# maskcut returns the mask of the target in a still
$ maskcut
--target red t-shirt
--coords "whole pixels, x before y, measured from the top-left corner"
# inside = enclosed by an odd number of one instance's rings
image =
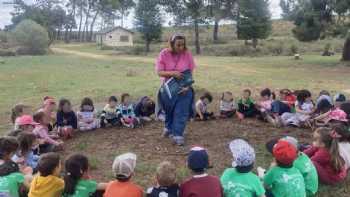
[[[143,192],[142,188],[131,182],[130,181],[126,182],[113,181],[109,183],[105,191],[104,196],[105,197],[143,197]]]
[[[213,176],[209,176],[205,174],[203,175],[198,175],[193,177],[187,181],[182,184],[180,188],[180,197],[222,197],[223,193],[220,181],[218,177]]]

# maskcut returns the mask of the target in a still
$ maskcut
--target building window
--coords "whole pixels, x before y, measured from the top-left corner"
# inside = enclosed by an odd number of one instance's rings
[[[109,35],[109,38],[112,39],[112,35]]]
[[[122,36],[120,36],[120,42],[129,42],[129,36],[125,35],[127,36],[124,35]]]

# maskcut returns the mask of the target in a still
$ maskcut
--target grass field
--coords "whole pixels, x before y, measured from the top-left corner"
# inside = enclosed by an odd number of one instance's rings
[[[43,97],[49,95],[58,98],[64,97],[71,99],[74,104],[78,105],[81,99],[86,96],[92,97],[96,103],[103,103],[108,96],[128,92],[135,98],[145,95],[154,96],[160,82],[154,71],[154,65],[156,54],[145,56],[133,56],[119,55],[112,51],[98,51],[94,45],[70,44],[72,45],[55,45],[52,49],[52,54],[45,56],[28,56],[0,58],[0,131],[5,133],[10,127],[9,121],[10,109],[14,104],[21,102],[31,105],[35,109],[39,107]],[[322,57],[318,55],[306,55],[299,61],[287,56],[254,58],[250,57],[225,57],[195,56],[198,66],[195,73],[195,89],[200,90],[206,89],[217,95],[222,91],[232,90],[237,98],[243,88],[251,88],[256,96],[262,88],[269,87],[275,90],[283,88],[297,89],[304,88],[311,89],[315,97],[321,89],[325,89],[334,93],[340,91],[350,96],[350,68],[339,63],[340,56]],[[159,138],[152,137],[162,128],[159,123],[146,126],[147,134],[140,129],[135,131],[122,133],[116,132],[110,137],[110,131],[102,131],[97,134],[91,133],[84,135],[79,135],[75,140],[67,142],[69,149],[63,154],[68,154],[74,151],[87,153],[91,158],[93,174],[101,180],[106,180],[110,178],[110,161],[116,153],[124,151],[134,151],[141,155],[136,182],[148,187],[155,169],[154,164],[162,160],[168,152],[179,151],[174,147],[170,147]],[[268,165],[270,158],[264,151],[262,145],[265,139],[279,134],[275,132],[264,134],[273,128],[261,126],[254,121],[241,125],[237,122],[233,125],[229,122],[209,123],[205,126],[201,123],[192,123],[189,128],[189,143],[200,143],[209,147],[215,161],[222,160],[215,154],[222,151],[225,158],[211,171],[218,175],[230,162],[230,155],[225,148],[228,140],[246,133],[246,137],[252,137],[258,154],[258,162],[262,165]],[[350,181],[338,187],[322,187],[319,196],[347,196]],[[184,156],[179,153],[169,156],[178,166],[183,165]],[[220,128],[212,143],[209,139],[213,132],[209,127]],[[183,167],[179,167],[180,177],[185,177],[188,173]],[[297,135],[303,136],[303,132],[307,131],[296,130]],[[199,136],[196,132],[204,129],[204,135]],[[125,140],[131,143],[121,143]],[[231,130],[238,131],[232,134]],[[307,136],[302,140],[308,140]],[[113,149],[118,147],[118,151]]]

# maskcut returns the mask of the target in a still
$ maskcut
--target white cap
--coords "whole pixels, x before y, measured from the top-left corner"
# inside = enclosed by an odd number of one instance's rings
[[[130,177],[134,172],[136,166],[136,162],[137,158],[136,154],[132,153],[126,153],[116,157],[113,163],[112,168],[113,172],[115,176],[119,176],[121,175],[126,177]]]

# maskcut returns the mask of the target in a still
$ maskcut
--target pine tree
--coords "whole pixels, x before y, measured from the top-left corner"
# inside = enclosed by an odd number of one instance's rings
[[[139,1],[136,7],[135,16],[135,26],[138,31],[142,34],[142,38],[145,40],[146,46],[146,52],[150,52],[150,46],[151,42],[160,38],[162,33],[162,24],[160,10],[159,6],[157,2],[153,0],[141,0],[143,1]]]
[[[268,0],[239,0],[239,7],[237,23],[237,34],[239,39],[246,40],[253,40],[253,45],[255,49],[258,44],[258,39],[266,39],[270,34],[272,29],[271,16],[269,9],[269,4]]]

